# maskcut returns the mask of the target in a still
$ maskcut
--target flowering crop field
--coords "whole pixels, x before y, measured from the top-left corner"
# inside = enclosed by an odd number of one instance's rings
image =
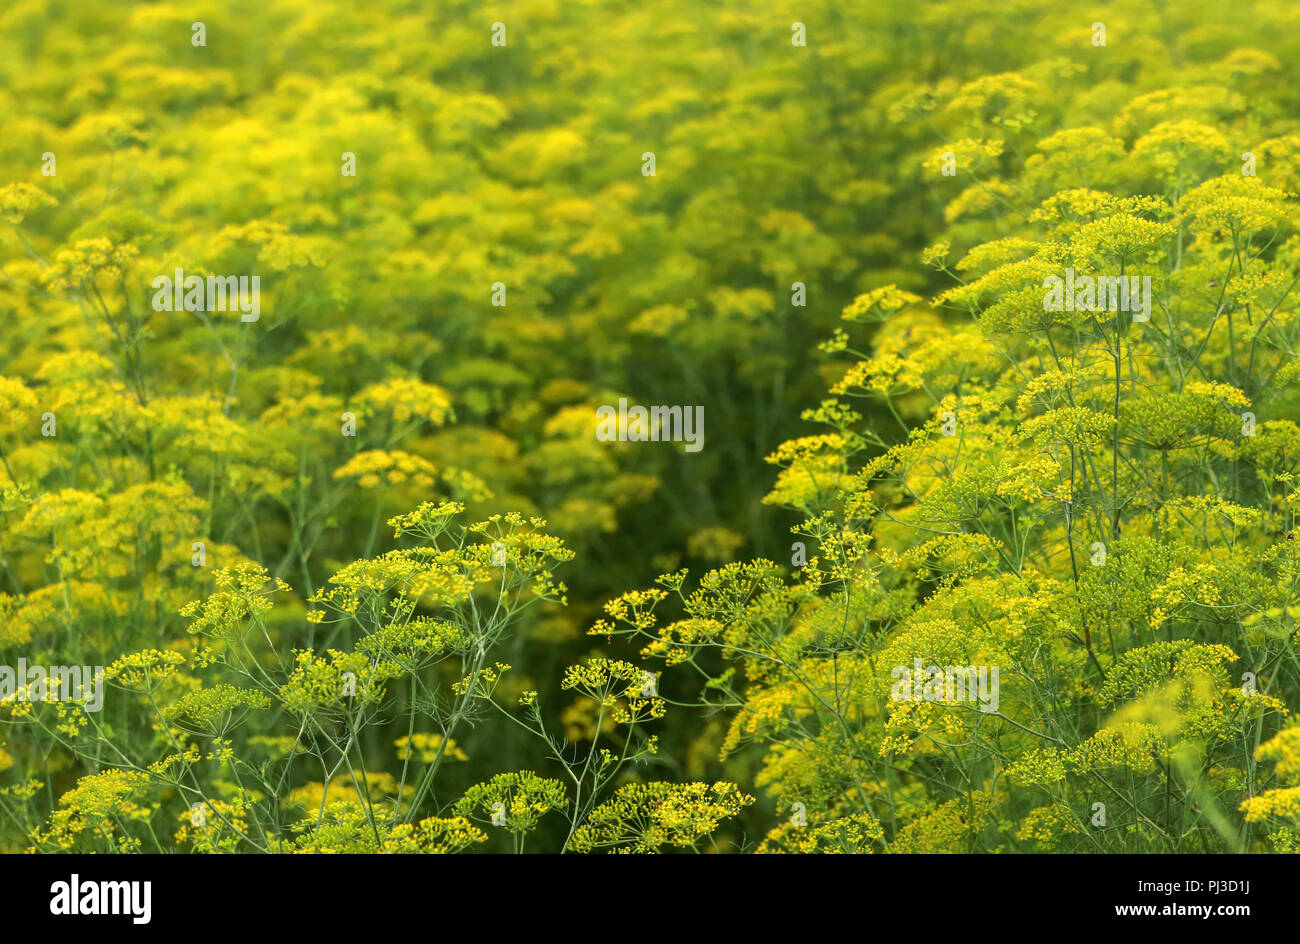
[[[224,0],[220,3],[8,0],[0,24],[0,852],[111,853],[1277,853],[1300,852],[1300,202],[1300,6],[1290,1],[1062,4],[1046,0],[727,0],[529,0],[497,5],[448,0]]]

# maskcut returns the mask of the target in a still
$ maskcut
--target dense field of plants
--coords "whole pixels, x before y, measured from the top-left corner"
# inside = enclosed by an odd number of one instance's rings
[[[691,3],[230,0],[217,4],[12,0],[0,15],[0,852],[1300,852],[1300,478],[1300,4],[1127,1],[1088,8],[1042,0]]]

